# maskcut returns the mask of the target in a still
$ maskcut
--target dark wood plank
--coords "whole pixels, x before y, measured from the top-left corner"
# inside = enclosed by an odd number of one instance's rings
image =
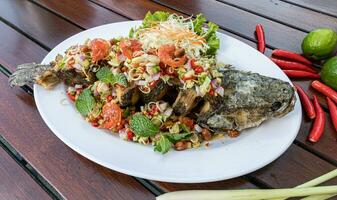
[[[309,149],[314,151],[319,155],[329,160],[336,165],[337,165],[337,150],[336,146],[337,142],[337,132],[334,130],[329,113],[326,113],[327,122],[326,123],[324,134],[321,138],[319,142],[313,144],[307,140],[307,137],[309,132],[312,125],[308,119],[306,117],[302,123],[301,129],[297,137],[297,142],[301,143],[302,146]]]
[[[127,20],[127,18],[107,10],[96,4],[86,0],[78,0],[74,1],[64,0],[53,1],[47,0],[33,0],[33,1],[54,12],[59,14],[66,19],[72,21],[75,17],[76,21],[76,24],[86,29],[94,27],[99,25],[123,21]]]
[[[295,4],[295,5],[299,5],[316,11],[332,15],[333,16],[337,17],[337,1],[333,0],[326,0],[322,1],[314,0],[283,0],[283,1]]]
[[[224,29],[254,41],[255,40],[254,33],[255,27],[258,22],[264,26],[266,38],[266,42],[269,46],[296,51],[296,52],[300,52],[300,43],[306,34],[306,33],[268,19],[225,4],[214,0],[202,1],[204,0],[187,0],[183,1],[175,0],[154,0],[157,2],[190,15],[195,15],[199,13],[203,13],[207,19],[216,23]]]
[[[6,151],[0,147],[0,200],[12,200],[17,199],[26,200],[47,199],[51,199],[49,195],[22,169],[14,159],[10,157]],[[4,77],[4,75],[0,74],[1,77]]]
[[[240,178],[234,178],[236,179],[232,179],[223,181],[212,182],[208,183],[193,184],[189,184],[183,183],[185,184],[179,183],[175,183],[175,184],[163,182],[158,182],[154,181],[155,184],[164,191],[169,192],[169,191],[190,190],[210,190],[231,189],[252,189],[257,188],[257,187],[248,181]]]
[[[0,120],[0,133],[37,172],[42,176],[64,197],[70,199],[131,199],[137,196],[137,199],[154,199],[154,196],[133,178],[113,171],[100,166],[90,161],[74,152],[58,139],[48,128],[43,122],[38,112],[33,99],[31,96],[19,89],[13,89],[9,88],[6,78],[1,74],[0,85],[1,89],[0,102],[0,109],[1,113]],[[30,43],[28,39],[0,23],[0,32],[4,31],[14,39],[6,41],[10,51],[20,47],[20,43],[25,43],[30,49],[21,54],[25,56],[2,57],[2,53],[0,60],[0,64],[4,64],[12,70],[17,63],[25,63],[27,58],[34,60],[38,60],[47,53],[34,43]],[[19,44],[14,42],[20,41]],[[6,63],[2,63],[5,59]],[[41,55],[36,54],[41,52]],[[15,41],[10,44],[11,41]]]
[[[68,37],[82,30],[81,29],[69,23],[61,18],[38,6],[29,1],[15,0],[2,0],[0,8],[0,17],[20,29],[28,35],[34,38],[38,38],[40,42],[51,48],[55,46],[59,43],[63,41],[65,36]],[[85,15],[85,13],[82,14]]]
[[[280,158],[263,168],[251,174],[251,176],[270,186],[274,188],[278,188],[293,187],[313,179],[332,170],[337,167],[326,162],[322,161],[322,159],[309,153],[303,149],[293,144]],[[332,179],[329,183],[333,184],[337,184],[337,179]]]
[[[113,11],[121,14],[130,18],[131,19],[136,20],[143,19],[145,15],[148,11],[154,12],[156,11],[160,11],[175,12],[174,10],[160,5],[151,1],[145,0],[121,1],[123,0],[90,0],[105,7]]]
[[[238,1],[234,0],[220,0],[220,1],[240,8],[256,14],[285,24],[308,32],[314,29],[322,27],[329,27],[333,29],[337,30],[337,19],[334,17],[301,7],[286,2],[275,0],[271,1],[261,0],[249,1],[251,0],[242,0]],[[335,8],[337,10],[337,3]]]

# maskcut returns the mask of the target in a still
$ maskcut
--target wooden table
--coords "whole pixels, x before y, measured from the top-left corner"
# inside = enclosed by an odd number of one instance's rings
[[[129,20],[142,19],[146,12],[161,10],[186,15],[194,15],[201,12],[211,21],[220,25],[220,31],[255,47],[254,29],[257,23],[262,23],[265,29],[267,48],[266,54],[270,55],[272,49],[279,48],[300,52],[301,39],[311,30],[318,27],[329,27],[337,29],[337,0],[318,1],[314,0],[217,0],[158,0],[154,1],[136,0],[57,0],[1,0],[0,5],[0,88],[0,190],[0,199],[125,199],[149,200],[164,192],[188,189],[228,189],[251,188],[278,188],[295,186],[336,168],[337,160],[336,134],[329,119],[321,142],[313,145],[305,140],[311,125],[310,121],[304,117],[299,134],[289,149],[278,160],[255,172],[235,179],[203,184],[176,184],[159,182],[128,176],[100,166],[74,152],[55,136],[44,123],[37,110],[32,95],[32,88],[26,87],[10,89],[7,82],[8,77],[15,69],[16,65],[33,61],[38,62],[54,47],[68,37],[86,29],[103,24]],[[309,87],[310,80],[296,81],[311,94],[314,93]],[[326,110],[324,98],[320,95],[320,101]],[[329,181],[337,185],[337,180]]]

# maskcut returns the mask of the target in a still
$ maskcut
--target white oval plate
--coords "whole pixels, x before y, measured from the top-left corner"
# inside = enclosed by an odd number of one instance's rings
[[[118,136],[93,127],[80,116],[70,102],[66,105],[62,104],[62,100],[67,99],[64,89],[64,85],[60,84],[54,89],[50,91],[43,89],[41,86],[34,84],[34,95],[37,107],[42,117],[51,130],[66,144],[78,153],[99,164],[122,173],[143,178],[160,181],[186,183],[207,182],[234,178],[254,171],[268,164],[280,156],[291,144],[295,138],[299,129],[301,120],[301,106],[297,100],[294,111],[282,118],[270,120],[264,123],[259,127],[244,131],[238,138],[232,139],[226,138],[222,140],[211,142],[209,148],[202,148],[183,151],[171,151],[164,155],[154,152],[152,146],[146,146],[121,140]],[[255,72],[268,76],[291,82],[282,71],[265,56],[249,46],[229,36],[217,33],[222,43],[217,58],[225,63],[232,64],[238,69]],[[57,54],[63,54],[68,47],[75,44],[82,43],[88,38],[102,38],[109,39],[119,36],[127,36],[131,27],[139,25],[141,21],[131,21],[104,25],[81,32],[67,39],[55,47],[44,59],[41,63],[48,63],[54,59]]]

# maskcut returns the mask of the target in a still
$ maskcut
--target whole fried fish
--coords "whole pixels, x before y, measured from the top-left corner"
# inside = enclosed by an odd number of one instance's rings
[[[197,123],[214,130],[235,130],[240,131],[249,128],[259,126],[262,122],[272,118],[280,118],[293,110],[296,101],[294,89],[289,83],[278,79],[268,77],[255,73],[241,71],[237,70],[229,69],[223,71],[222,86],[224,89],[224,93],[223,97],[219,96],[212,96],[208,95],[204,97],[205,101],[198,116]]]

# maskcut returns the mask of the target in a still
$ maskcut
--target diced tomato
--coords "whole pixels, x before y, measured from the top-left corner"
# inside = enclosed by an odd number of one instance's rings
[[[209,92],[210,95],[214,96],[214,89],[211,89]]]
[[[109,102],[105,104],[102,109],[102,114],[104,121],[102,125],[102,128],[111,129],[117,129],[120,124],[121,124],[122,120],[122,110],[116,103],[112,102]]]
[[[192,80],[195,78],[193,76],[189,77],[185,77],[185,75],[182,79],[183,81]]]
[[[156,80],[149,83],[150,88],[151,87],[154,87],[159,81],[160,80]]]
[[[128,130],[127,132],[127,136],[128,140],[133,140],[134,134],[131,130]]]
[[[129,39],[131,40],[124,40],[120,41],[120,48],[124,56],[128,58],[128,59],[132,59],[133,55],[133,52],[140,51],[142,49],[142,45],[139,41],[134,39]]]
[[[202,67],[201,66],[197,66],[194,70],[196,74],[197,73],[198,74],[204,71]]]
[[[199,67],[201,66],[197,65],[195,60],[193,59],[191,60],[190,61],[191,67],[194,69],[198,67]]]
[[[98,122],[91,122],[91,125],[94,127],[98,127],[99,126]]]
[[[107,99],[107,100],[109,103],[112,99],[112,95],[108,95],[106,99]]]
[[[104,39],[98,38],[91,41],[92,59],[93,62],[98,62],[100,60],[104,59],[109,53],[110,43]]]
[[[67,95],[70,100],[74,102],[75,100],[75,95],[73,95],[68,92],[67,91]]]

